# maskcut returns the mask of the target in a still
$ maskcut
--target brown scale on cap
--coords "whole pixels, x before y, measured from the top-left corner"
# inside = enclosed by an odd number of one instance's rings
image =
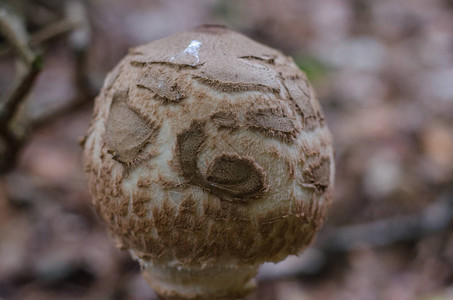
[[[327,188],[329,184],[330,178],[330,157],[322,157],[316,164],[310,165],[307,168],[303,173],[304,179],[305,177],[309,184],[313,184],[317,189],[323,190]]]
[[[248,91],[269,92],[273,93],[278,91],[273,89],[270,87],[262,84],[242,83],[223,81],[221,81],[207,77],[197,76],[193,76],[199,83],[207,86],[211,89],[221,92],[228,93],[236,93]]]
[[[250,128],[264,132],[266,135],[279,138],[286,142],[290,143],[294,141],[297,136],[298,132],[295,126],[294,121],[286,116],[281,112],[270,109],[266,109],[255,112],[248,112],[246,117],[247,121],[246,120],[247,124]]]
[[[204,123],[199,121],[194,121],[188,129],[184,131],[177,135],[177,152],[178,158],[182,172],[183,177],[187,180],[193,184],[200,186],[205,185],[205,180],[203,176],[200,172],[197,165],[197,160],[201,146],[206,138],[203,128],[204,128]]]
[[[253,41],[222,26],[203,26],[131,50],[109,76],[95,103],[94,115],[84,143],[84,165],[95,209],[106,223],[118,246],[129,251],[138,260],[149,283],[161,297],[177,299],[231,299],[244,296],[253,286],[253,279],[260,264],[267,261],[277,262],[292,254],[297,254],[308,246],[323,222],[331,198],[334,171],[332,141],[319,104],[305,76],[290,59],[278,51]]]
[[[210,116],[211,121],[219,128],[222,129],[231,129],[233,130],[239,127],[240,125],[236,115],[233,113],[229,111],[220,111],[215,113]]]
[[[128,97],[128,91],[116,91],[113,96],[109,116],[107,120],[106,131],[106,143],[108,148],[114,159],[124,164],[129,167],[135,165],[138,160],[144,160],[147,158],[144,152],[145,147],[151,140],[156,133],[157,127],[154,121],[148,120],[137,112],[128,107],[127,103]]]
[[[216,157],[210,165],[206,175],[201,174],[197,164],[200,149],[206,137],[204,130],[204,122],[194,121],[189,128],[181,133],[177,135],[177,154],[183,177],[191,183],[206,189],[211,193],[218,196],[222,200],[232,201],[236,200],[245,201],[249,199],[258,197],[265,189],[265,175],[263,170],[260,166],[256,164],[252,158],[241,157],[236,154],[223,154]]]
[[[141,70],[137,85],[139,88],[143,88],[152,91],[154,94],[155,98],[160,100],[164,103],[176,103],[182,101],[186,97],[183,90],[178,83],[178,78],[174,72],[168,72],[168,69],[161,66],[154,66]]]
[[[277,58],[273,55],[267,56],[261,56],[250,55],[246,56],[239,57],[239,58],[243,59],[256,60],[262,61],[272,65],[275,64],[275,58]]]
[[[222,199],[234,200],[237,199],[244,201],[250,198],[257,198],[265,189],[265,175],[263,169],[251,158],[245,157],[241,157],[236,154],[223,154],[220,156],[216,157],[209,167],[207,173],[207,182],[210,187],[211,191]]]

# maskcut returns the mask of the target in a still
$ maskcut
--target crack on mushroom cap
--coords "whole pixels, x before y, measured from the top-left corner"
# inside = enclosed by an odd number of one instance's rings
[[[198,156],[203,143],[206,138],[204,131],[204,127],[205,123],[201,121],[193,121],[189,128],[177,135],[177,156],[179,160],[183,177],[191,183],[201,187],[220,198],[221,200],[232,201],[238,200],[243,202],[249,199],[258,197],[266,190],[264,170],[251,158],[247,157],[242,157],[236,154],[223,154],[215,158],[208,168],[206,176],[201,173],[197,165]]]
[[[108,151],[113,157],[112,158],[125,165],[127,169],[136,165],[139,160],[145,159],[153,153],[145,153],[144,149],[152,140],[156,136],[158,129],[156,121],[150,120],[128,106],[127,102],[129,91],[127,90],[114,91],[109,114],[106,125],[105,139]]]

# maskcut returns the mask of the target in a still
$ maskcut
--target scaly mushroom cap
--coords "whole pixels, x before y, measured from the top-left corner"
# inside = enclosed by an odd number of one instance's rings
[[[85,142],[84,163],[94,205],[121,247],[129,250],[140,262],[152,287],[164,297],[207,298],[240,296],[249,290],[258,266],[265,261],[277,262],[292,254],[297,254],[310,243],[322,223],[331,198],[334,171],[332,141],[318,102],[307,79],[290,58],[278,51],[260,44],[222,26],[203,26],[190,31],[181,33],[133,49],[108,76],[95,104],[94,116]]]

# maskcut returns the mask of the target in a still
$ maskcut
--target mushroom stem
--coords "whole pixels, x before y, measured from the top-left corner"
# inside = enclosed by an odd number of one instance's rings
[[[258,265],[248,266],[249,265],[236,266],[226,265],[222,266],[181,268],[176,266],[171,266],[160,264],[145,263],[142,263],[142,273],[148,283],[162,299],[170,300],[197,299],[195,300],[212,299],[239,299],[246,295],[256,287],[256,283],[254,279],[258,271]]]

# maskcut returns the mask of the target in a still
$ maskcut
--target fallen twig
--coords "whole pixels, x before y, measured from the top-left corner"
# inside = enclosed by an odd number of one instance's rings
[[[391,218],[363,224],[345,226],[326,231],[320,238],[318,242],[319,247],[324,251],[333,252],[342,252],[350,250],[363,245],[370,247],[375,247],[389,245],[400,241],[415,240],[442,230],[446,228],[453,220],[453,200],[446,196],[445,199],[441,199],[426,207],[421,213],[412,215],[398,216]]]

